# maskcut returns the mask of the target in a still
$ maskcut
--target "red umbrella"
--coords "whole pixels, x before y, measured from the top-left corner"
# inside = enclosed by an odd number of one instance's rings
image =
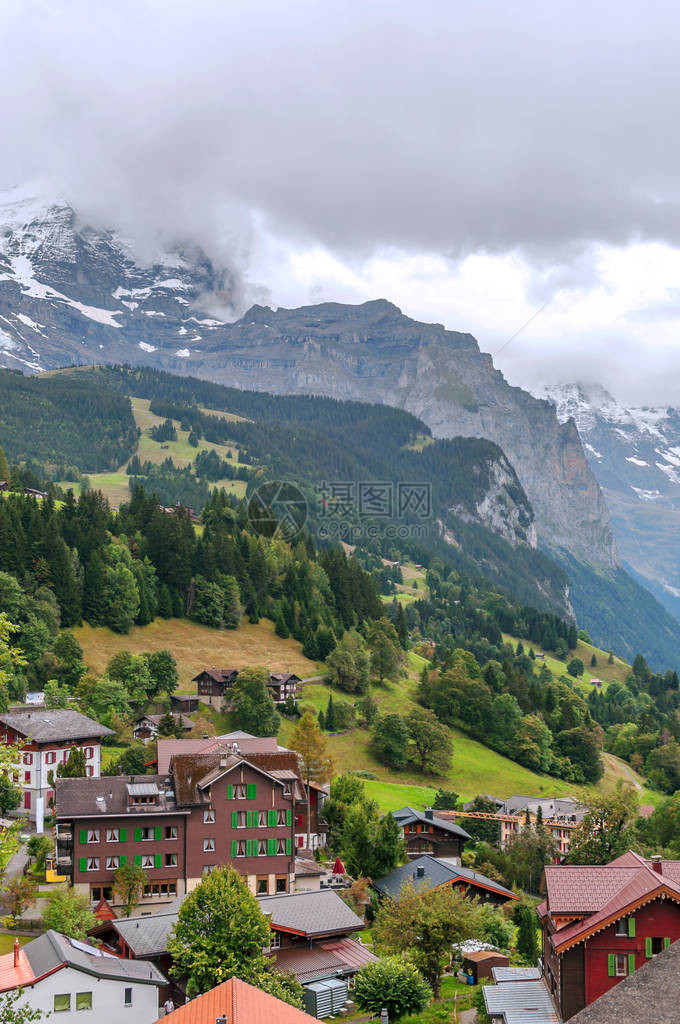
[[[337,856],[333,869],[333,874],[345,874],[345,869],[340,858]]]

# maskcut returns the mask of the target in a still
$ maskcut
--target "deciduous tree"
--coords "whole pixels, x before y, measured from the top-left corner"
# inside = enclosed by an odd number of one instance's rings
[[[45,928],[54,930],[69,937],[82,940],[86,938],[88,930],[94,926],[96,922],[95,916],[90,908],[88,897],[83,893],[78,892],[72,888],[54,890],[47,896],[47,907],[43,915],[43,924]]]
[[[140,866],[133,863],[126,863],[116,870],[113,887],[114,893],[123,905],[124,916],[129,917],[142,898],[147,875]]]
[[[397,1020],[404,1016],[418,1013],[425,1008],[432,997],[432,990],[416,967],[407,961],[397,957],[384,957],[377,962],[366,965],[356,976],[354,992],[354,1000],[360,1009],[378,1017],[383,1007],[387,1009],[390,1020]]]
[[[330,780],[333,770],[333,764],[327,741],[320,729],[317,721],[312,712],[308,711],[301,718],[294,730],[290,742],[292,747],[299,755],[301,769],[308,793],[307,806],[307,848],[311,848],[311,783],[323,784]]]

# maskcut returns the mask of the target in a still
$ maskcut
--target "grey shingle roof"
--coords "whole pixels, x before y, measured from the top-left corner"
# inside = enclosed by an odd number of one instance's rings
[[[378,961],[378,957],[366,947],[350,939],[334,943],[315,944],[312,949],[301,946],[279,950],[274,959],[274,965],[277,970],[294,974],[302,984],[308,984],[325,978],[336,977],[340,974],[352,974],[367,964]]]
[[[406,807],[391,813],[402,827],[407,824],[416,823],[430,825],[434,825],[438,828],[462,839],[466,840],[471,838],[467,832],[455,823],[445,819],[438,817],[433,813],[433,817],[427,817],[425,813],[412,809],[414,808]]]
[[[177,808],[174,798],[165,794],[171,792],[171,782],[162,776],[113,776],[97,778],[64,778],[55,780],[55,807],[58,818],[101,817],[108,815],[146,815],[176,813],[187,813]],[[130,805],[129,800],[128,785],[142,784],[145,790],[155,784],[159,792],[155,804],[142,804]]]
[[[168,939],[171,931],[178,918],[178,909],[167,913],[162,912],[151,915],[119,919],[109,922],[137,958],[161,955],[166,952]]]
[[[411,884],[418,889],[426,891],[460,878],[479,888],[490,889],[510,899],[515,899],[516,895],[500,884],[479,873],[467,868],[458,866],[449,858],[438,858],[425,854],[400,867],[381,879],[374,881],[373,885],[379,892],[396,899],[404,886]],[[422,869],[422,875],[418,874],[418,868]]]
[[[559,1024],[559,1018],[547,989],[542,981],[518,981],[482,987],[488,1015],[501,1016],[506,1024],[525,1024],[529,1020],[534,1024]]]
[[[144,961],[123,959],[105,954],[94,948],[88,952],[86,944],[76,942],[50,929],[49,931],[26,945],[24,951],[36,977],[40,977],[64,964],[97,977],[123,981],[131,981],[144,984],[163,985],[168,982],[161,972],[152,964]]]
[[[260,897],[259,901],[262,911],[270,917],[270,922],[273,927],[314,937],[329,934],[341,934],[362,929],[364,925],[363,921],[347,906],[336,892],[331,890],[313,891]]]
[[[676,941],[670,948],[655,956],[632,974],[624,978],[613,988],[572,1018],[570,1024],[610,1024],[614,1021],[618,1024],[641,1024],[648,1021],[658,1024],[676,1024],[679,1018],[680,990],[680,941]]]
[[[72,709],[58,709],[34,710],[22,712],[8,712],[0,715],[0,723],[13,729],[23,736],[29,736],[36,742],[57,742],[61,740],[75,740],[94,739],[107,735],[113,735],[112,730]]]

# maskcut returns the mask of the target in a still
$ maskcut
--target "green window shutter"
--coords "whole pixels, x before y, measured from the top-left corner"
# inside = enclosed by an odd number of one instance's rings
[[[119,831],[120,842],[126,842],[127,840],[127,831],[125,828],[121,828]]]
[[[256,793],[257,789],[256,784],[247,784],[247,790],[246,794],[248,799],[256,799]]]
[[[671,944],[671,940],[670,937],[664,937],[663,942],[663,948],[665,949],[669,948]]]
[[[289,807],[286,811],[286,823],[289,827],[290,826],[292,822],[292,812],[290,808]]]
[[[628,953],[628,974],[634,973],[635,969],[635,953]]]
[[[286,842],[286,854],[289,855],[291,854],[291,839],[287,837]]]
[[[155,862],[155,867],[158,868],[162,867],[162,856],[160,853],[156,853],[154,858]]]
[[[236,840],[232,840],[231,845],[231,855],[232,857],[236,857],[237,853],[237,842]]]
[[[127,862],[127,858],[126,855],[121,855],[120,858],[120,866],[125,866]]]
[[[268,812],[268,823],[269,827],[275,827],[277,823],[277,815],[275,810],[271,809]]]
[[[247,811],[246,816],[246,823],[248,828],[252,828],[252,813],[251,811]]]
[[[628,937],[635,937],[636,932],[635,929],[635,918],[631,916],[628,920]]]
[[[267,839],[267,851],[269,856],[276,855],[276,839]]]
[[[134,831],[134,838],[135,842],[140,842],[142,837],[142,832],[141,828],[135,828]]]
[[[80,872],[85,872],[87,868],[87,859],[82,857],[78,860],[78,868]]]
[[[251,858],[252,854],[252,841],[247,839],[246,844],[246,856]]]
[[[615,954],[608,954],[607,961],[608,959],[608,977],[615,977]]]
[[[135,865],[141,867],[142,860],[141,855],[135,855],[133,859],[134,859],[134,861]]]
[[[238,812],[234,811],[232,811],[231,821],[232,825],[232,828],[236,828],[238,824]]]
[[[81,829],[79,832],[79,844],[87,844],[87,830]]]
[[[162,827],[156,825],[155,830],[155,840],[159,842],[162,838]]]
[[[231,800],[232,798],[233,800],[233,786],[232,784],[228,784],[227,789],[227,799]]]
[[[651,958],[653,954],[652,953],[652,937],[645,937],[645,955],[647,958]]]

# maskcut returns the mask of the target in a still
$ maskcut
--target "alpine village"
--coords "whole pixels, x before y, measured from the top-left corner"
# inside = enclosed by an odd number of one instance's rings
[[[680,1024],[680,454],[677,145],[679,11],[671,4],[381,3],[180,0],[0,3],[3,159],[0,163],[0,1024]]]

